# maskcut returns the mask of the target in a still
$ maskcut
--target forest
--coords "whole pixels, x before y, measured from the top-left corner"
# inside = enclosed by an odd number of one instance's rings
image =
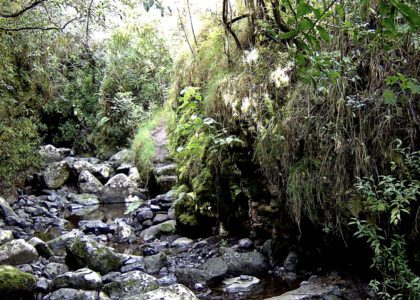
[[[420,80],[420,1],[416,0],[47,0],[0,0],[0,299],[90,300],[123,299],[268,299],[272,300],[305,299],[420,299]]]

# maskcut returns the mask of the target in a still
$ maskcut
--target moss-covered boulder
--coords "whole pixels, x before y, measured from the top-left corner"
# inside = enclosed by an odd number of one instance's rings
[[[60,187],[66,182],[70,175],[70,170],[68,164],[64,161],[60,161],[62,162],[58,162],[50,164],[46,169],[43,174],[44,181],[48,188],[52,189],[56,189]]]
[[[142,231],[140,235],[145,241],[150,241],[162,235],[167,234],[175,233],[176,229],[176,221],[175,220],[171,220],[152,226]]]
[[[119,299],[127,297],[134,296],[141,298],[139,296],[150,291],[157,290],[159,286],[156,278],[140,271],[130,271],[132,272],[125,273],[118,277],[113,280],[113,282],[105,285],[103,290],[113,299]]]
[[[6,295],[10,293],[30,292],[34,290],[37,282],[37,277],[31,274],[23,272],[16,268],[12,266],[6,265],[2,265],[0,268],[0,295]]]
[[[83,267],[87,267],[102,274],[106,274],[112,271],[116,271],[120,269],[123,263],[122,255],[114,252],[108,247],[101,245],[87,237],[76,238],[72,243],[66,245],[67,253],[67,260],[70,265],[81,268]]]

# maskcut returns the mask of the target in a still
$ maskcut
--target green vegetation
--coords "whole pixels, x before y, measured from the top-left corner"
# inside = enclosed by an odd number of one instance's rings
[[[31,274],[23,272],[12,266],[4,265],[0,267],[0,291],[3,293],[20,293],[29,291],[33,291],[37,282],[37,277]]]
[[[163,125],[163,122],[170,127],[174,124],[172,124],[173,112],[169,108],[165,107],[166,108],[161,109],[151,112],[149,118],[142,122],[132,142],[131,147],[134,154],[134,160],[140,173],[140,175],[143,180],[147,180],[152,170],[153,164],[153,159],[155,155],[155,146],[154,142],[152,138],[152,131],[159,125]]]

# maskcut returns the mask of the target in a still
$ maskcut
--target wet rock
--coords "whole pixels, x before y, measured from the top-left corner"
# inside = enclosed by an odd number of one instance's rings
[[[158,254],[145,257],[144,260],[144,265],[147,273],[151,274],[155,274],[159,272],[160,269],[166,265],[167,261],[167,256],[163,253],[158,253]]]
[[[222,257],[226,263],[228,267],[228,273],[232,275],[239,275],[243,274],[250,275],[258,275],[266,273],[268,270],[268,266],[265,258],[262,254],[257,252],[253,252],[239,253],[234,250],[229,248],[225,248],[224,253]]]
[[[143,260],[139,261],[129,264],[125,265],[121,268],[121,273],[125,273],[138,270],[139,271],[146,272],[146,269],[144,260],[142,259]]]
[[[159,287],[156,278],[140,271],[133,271],[124,274],[114,279],[114,281],[104,286],[103,291],[111,297],[111,299],[119,299],[132,296],[138,297],[142,294],[156,289]],[[140,299],[138,298],[132,298],[135,299]]]
[[[146,207],[138,209],[137,213],[137,217],[138,221],[143,222],[145,221],[153,218],[154,214],[150,208]]]
[[[328,300],[341,299],[342,293],[339,287],[333,285],[329,285],[308,283],[295,290],[286,293],[280,296],[270,298],[265,300],[304,300],[313,299]]]
[[[36,250],[33,246],[26,242],[22,239],[18,239],[6,243],[0,247],[0,264],[13,265],[18,265],[28,263],[38,259],[38,254]]]
[[[116,168],[122,164],[122,163],[131,162],[134,156],[134,154],[131,150],[127,149],[123,149],[115,154],[109,159],[109,163],[115,168]]]
[[[158,224],[164,222],[168,220],[168,215],[166,214],[162,214],[163,213],[159,214],[155,214],[157,215],[153,218],[153,222],[154,224]]]
[[[68,272],[58,276],[54,278],[52,284],[54,289],[65,288],[63,287],[70,288],[80,289],[87,290],[99,290],[102,286],[102,280],[100,276],[95,272],[87,268],[83,268],[73,272]]]
[[[46,145],[40,147],[39,153],[42,159],[45,163],[49,163],[58,162],[65,158],[66,156],[73,155],[73,151],[71,149],[65,148],[57,148],[52,145]]]
[[[73,203],[75,203],[84,206],[90,206],[99,205],[100,202],[97,196],[93,194],[75,194],[71,193],[67,195],[68,199]]]
[[[280,262],[278,257],[275,254],[273,250],[274,246],[274,243],[272,239],[268,239],[270,240],[265,241],[262,247],[262,252],[268,259],[269,264],[273,267],[277,265]]]
[[[81,267],[86,266],[95,271],[105,274],[112,271],[116,271],[120,269],[123,263],[123,260],[121,255],[112,251],[111,249],[105,246],[100,244],[85,236],[85,237],[78,238],[70,244],[66,246],[68,254],[67,258],[71,261],[77,265]]]
[[[125,198],[129,196],[137,196],[142,199],[147,198],[141,192],[136,183],[132,181],[129,177],[123,174],[118,174],[113,177],[105,184],[104,189],[102,194],[102,198],[103,202],[108,203],[121,203],[125,202]]]
[[[298,256],[296,252],[292,251],[290,251],[286,258],[284,262],[284,266],[285,270],[292,272],[293,272],[296,270],[296,266],[298,262]]]
[[[176,164],[169,164],[165,165],[159,166],[154,169],[154,173],[156,177],[157,176],[172,175],[176,173]]]
[[[49,164],[43,173],[43,177],[45,183],[49,189],[56,189],[64,185],[65,181],[66,182],[70,175],[70,170],[68,164],[64,161],[60,161],[62,162],[57,162]]]
[[[40,256],[47,258],[49,258],[51,255],[52,257],[52,252],[48,245],[43,241],[35,236],[28,241],[32,246],[34,246]]]
[[[152,226],[142,231],[140,235],[145,241],[149,241],[153,240],[159,236],[166,233],[174,233],[176,229],[176,221],[172,220],[170,220],[160,224]]]
[[[243,275],[241,276],[227,279],[223,281],[224,286],[224,291],[228,293],[248,293],[262,288],[260,284],[260,280],[258,278],[251,276]]]
[[[170,274],[165,276],[164,276],[158,279],[158,282],[160,286],[166,286],[171,285],[177,282],[177,279],[175,275],[174,274]]]
[[[8,293],[25,292],[30,292],[34,290],[38,280],[36,276],[23,272],[16,268],[11,266],[6,265],[2,265],[0,268],[0,295],[6,296]]]
[[[244,238],[239,240],[238,245],[239,249],[246,250],[253,250],[254,246],[254,243],[248,238]]]
[[[178,279],[178,282],[185,284],[191,287],[196,283],[204,283],[208,285],[214,284],[222,280],[226,273],[228,269],[226,264],[223,259],[219,258],[211,258],[198,268],[182,268],[175,270],[175,274]]]
[[[3,217],[4,219],[10,216],[12,217],[19,218],[14,211],[10,206],[9,204],[4,198],[0,197],[0,217]]]
[[[54,278],[65,273],[69,271],[69,269],[67,265],[61,263],[51,262],[44,267],[43,273],[46,277],[50,278]]]
[[[12,241],[14,239],[12,231],[8,230],[1,230],[0,228],[0,246],[3,245],[8,242]]]
[[[185,249],[192,245],[193,244],[193,240],[185,237],[182,237],[175,240],[175,241],[171,243],[171,247],[177,248],[180,249]]]
[[[114,238],[120,243],[127,242],[135,239],[136,237],[134,233],[134,228],[131,226],[127,224],[125,220],[121,218],[117,218],[114,222],[113,228],[115,229]]]
[[[86,170],[85,170],[80,173],[79,177],[78,182],[79,189],[81,193],[90,194],[100,194],[103,190],[104,188],[102,184],[93,174]]]
[[[43,277],[39,278],[36,284],[35,290],[45,293],[49,290],[49,288],[51,281],[50,281]]]
[[[88,291],[80,290],[69,288],[62,288],[49,294],[43,299],[46,300],[99,300],[99,296],[98,292],[94,291]]]
[[[88,220],[86,221],[80,221],[78,225],[81,230],[86,233],[93,233],[96,235],[105,234],[114,232],[114,230],[110,228],[110,226],[98,220]]]
[[[184,286],[180,284],[174,284],[166,287],[162,287],[144,294],[139,297],[130,297],[125,300],[134,300],[138,299],[145,300],[158,300],[162,299],[181,300],[198,300],[194,293]]]
[[[73,230],[65,234],[59,236],[47,242],[47,244],[53,252],[54,254],[61,255],[59,254],[64,255],[65,253],[65,247],[66,243],[79,237],[83,236],[83,234],[80,230],[76,229],[73,229]]]

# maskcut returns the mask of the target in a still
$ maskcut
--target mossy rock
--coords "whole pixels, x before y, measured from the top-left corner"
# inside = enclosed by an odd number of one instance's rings
[[[186,213],[182,213],[178,218],[179,222],[183,225],[188,226],[197,226],[198,224],[198,222],[196,216],[192,214]]]
[[[66,258],[68,263],[76,267],[87,267],[102,274],[106,274],[112,271],[116,271],[120,269],[123,263],[122,256],[114,252],[109,248],[94,241],[86,237],[81,238],[77,238],[74,242],[67,246],[67,250],[68,254]]]
[[[4,265],[0,267],[0,294],[4,294],[6,292],[16,293],[17,292],[30,292],[34,290],[37,282],[37,277],[31,274],[23,272],[12,266]]]
[[[160,231],[164,233],[175,233],[176,229],[176,223],[173,221],[166,221],[168,222],[161,223],[159,226]]]

